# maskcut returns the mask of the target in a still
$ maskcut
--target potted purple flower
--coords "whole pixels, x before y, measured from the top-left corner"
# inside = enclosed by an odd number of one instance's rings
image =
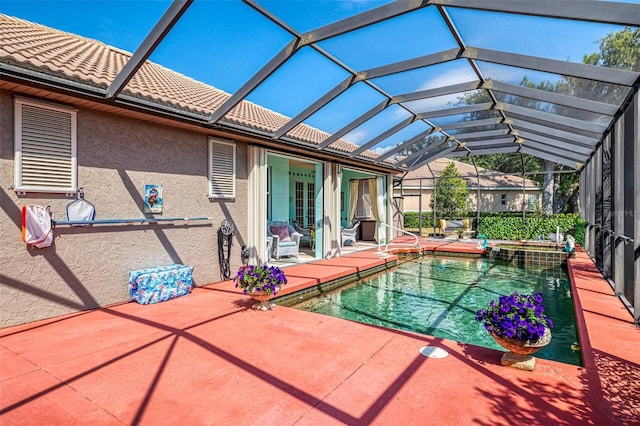
[[[276,295],[283,285],[287,284],[287,279],[283,271],[278,266],[256,265],[244,265],[238,269],[237,275],[233,278],[236,288],[243,288],[243,294],[247,295],[257,300],[265,301]]]
[[[502,365],[511,365],[529,370],[533,369],[534,362],[530,355],[548,344],[552,338],[550,330],[553,326],[553,322],[545,313],[542,294],[538,292],[531,294],[521,294],[515,292],[508,296],[501,296],[498,301],[491,301],[488,308],[477,311],[476,318],[500,345],[509,351],[503,355]],[[527,364],[531,368],[519,366]]]

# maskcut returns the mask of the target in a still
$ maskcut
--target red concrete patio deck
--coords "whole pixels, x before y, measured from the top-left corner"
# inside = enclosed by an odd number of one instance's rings
[[[586,362],[585,368],[539,359],[535,371],[528,372],[500,366],[500,352],[423,335],[374,327],[284,307],[265,312],[250,310],[252,303],[228,282],[196,288],[189,296],[154,305],[126,304],[0,330],[0,425],[142,424],[155,425],[267,424],[272,425],[393,424],[490,425],[623,425],[640,424],[640,331],[632,325],[631,317],[583,252],[569,263],[579,312],[578,320]],[[292,287],[384,263],[373,250],[343,257],[285,268]],[[417,350],[427,344],[447,349],[449,356],[441,359],[425,358]],[[448,243],[465,250],[474,250],[474,244]],[[444,243],[422,242],[425,248]]]

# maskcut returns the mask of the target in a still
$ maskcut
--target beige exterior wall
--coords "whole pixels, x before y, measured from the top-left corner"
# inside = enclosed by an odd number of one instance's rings
[[[521,190],[498,190],[493,191],[483,190],[480,191],[480,212],[493,212],[522,211],[523,194]],[[422,211],[431,211],[432,189],[422,189],[422,198],[419,197],[420,189],[405,188],[403,192],[404,196],[402,203],[405,212],[420,210],[420,200],[422,205]],[[470,211],[477,211],[477,190],[470,190],[468,197]],[[541,202],[541,193],[538,189],[534,191],[526,191],[526,196],[537,194],[539,207]],[[506,194],[506,205],[502,205],[501,201],[502,194]],[[400,195],[398,190],[396,196]]]
[[[122,225],[95,225],[91,227],[57,226],[54,244],[46,249],[29,248],[21,241],[21,207],[27,204],[49,205],[58,220],[66,220],[66,205],[72,200],[61,194],[29,194],[19,197],[11,188],[13,182],[14,132],[13,95],[2,90],[0,100],[0,328],[64,314],[127,301],[129,270],[176,263],[194,266],[194,285],[203,285],[220,280],[217,243],[217,231],[224,217],[230,218],[236,226],[231,257],[231,272],[240,266],[240,248],[247,240],[247,188],[246,143],[237,143],[236,201],[210,201],[208,197],[208,148],[207,135],[85,109],[78,109],[78,182],[84,189],[86,199],[96,206],[96,219],[143,218],[143,191],[145,183],[163,184],[164,212],[160,217],[212,217],[209,221]]]

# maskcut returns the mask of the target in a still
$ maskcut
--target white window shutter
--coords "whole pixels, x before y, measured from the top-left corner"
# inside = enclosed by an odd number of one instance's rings
[[[76,111],[68,108],[51,106],[20,99],[16,99],[15,168],[15,186],[17,191],[50,192],[76,192]]]
[[[235,143],[210,137],[209,140],[209,197],[219,199],[235,199],[236,168],[236,147]]]

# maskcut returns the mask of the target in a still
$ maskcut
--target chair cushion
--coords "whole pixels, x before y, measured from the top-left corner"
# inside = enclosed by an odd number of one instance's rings
[[[288,242],[281,243],[280,242],[279,247],[294,247],[296,246],[296,242],[294,241],[286,241]]]
[[[274,235],[279,237],[279,242],[284,242],[291,241],[290,235],[289,232],[289,227],[285,225],[286,226],[271,226],[270,228],[270,232]]]

